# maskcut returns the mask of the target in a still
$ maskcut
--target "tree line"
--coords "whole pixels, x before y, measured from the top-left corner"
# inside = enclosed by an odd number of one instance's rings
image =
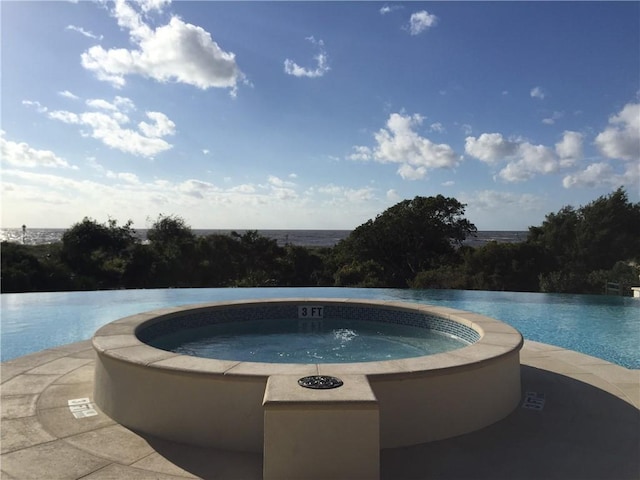
[[[130,221],[121,226],[114,219],[102,224],[87,217],[66,230],[59,243],[32,246],[2,242],[2,292],[52,291],[133,288],[296,286],[329,286],[468,289],[581,293],[602,293],[606,281],[637,285],[640,271],[640,203],[632,204],[623,188],[579,208],[568,206],[547,215],[540,226],[530,227],[526,241],[514,243],[491,242],[479,247],[466,246],[463,242],[478,231],[464,216],[465,205],[455,199],[442,196],[418,197],[400,202],[355,229],[334,247],[310,247],[283,245],[254,231],[197,236],[181,217],[160,215],[148,231],[146,243],[139,239]]]

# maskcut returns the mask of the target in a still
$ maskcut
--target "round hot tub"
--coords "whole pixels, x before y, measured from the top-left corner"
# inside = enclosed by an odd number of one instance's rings
[[[279,318],[258,318],[255,311],[248,312],[236,311],[232,318],[222,318],[216,314],[208,315],[204,325],[185,318],[171,320],[141,329],[137,334],[138,338],[151,346],[176,353],[206,358],[247,362],[276,363],[349,363],[382,361],[436,354],[454,350],[468,345],[480,339],[478,333],[470,328],[462,327],[452,322],[437,322],[434,318],[418,316],[411,321],[408,315],[373,315],[362,309],[340,308],[333,306],[300,306],[298,313],[291,305],[276,309],[271,307],[257,312],[261,315],[275,315]],[[348,318],[337,316],[342,311],[347,312]],[[291,314],[297,314],[299,318],[291,318]]]
[[[126,427],[171,441],[243,451],[263,451],[265,389],[271,376],[364,378],[374,395],[379,413],[380,448],[407,446],[455,436],[485,427],[507,416],[518,405],[521,393],[519,353],[523,338],[515,329],[497,320],[469,312],[419,304],[365,300],[310,298],[224,302],[163,309],[120,319],[97,330],[92,342],[97,353],[94,399],[103,412]],[[206,358],[193,345],[204,343]]]

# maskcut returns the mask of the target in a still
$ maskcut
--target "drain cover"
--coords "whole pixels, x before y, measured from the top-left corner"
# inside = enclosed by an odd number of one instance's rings
[[[303,387],[307,388],[316,389],[330,389],[337,388],[343,385],[343,381],[336,377],[323,375],[315,375],[301,378],[298,380],[298,384]]]

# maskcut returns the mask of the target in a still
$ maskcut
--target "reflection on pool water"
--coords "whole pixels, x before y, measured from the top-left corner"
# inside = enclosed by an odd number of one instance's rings
[[[235,289],[180,289],[37,293],[0,295],[1,305],[1,361],[45,349],[90,338],[100,326],[128,315],[169,306],[242,299],[323,297],[391,300],[445,306],[478,313],[492,317],[514,326],[527,339],[551,344],[592,355],[629,368],[640,368],[640,299],[610,296],[447,290],[413,290],[334,288],[265,288]]]
[[[176,353],[207,358],[253,362],[284,363],[343,363],[381,361],[422,356],[445,352],[469,345],[466,341],[450,335],[430,329],[403,325],[353,320],[323,319],[312,330],[301,328],[300,321],[287,319],[234,322],[187,329],[156,337],[147,342],[151,346]]]

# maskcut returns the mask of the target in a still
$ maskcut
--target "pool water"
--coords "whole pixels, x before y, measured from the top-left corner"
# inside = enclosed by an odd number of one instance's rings
[[[2,361],[48,348],[88,339],[103,325],[126,316],[163,307],[198,303],[247,299],[321,297],[388,300],[445,306],[475,312],[498,319],[518,329],[526,339],[555,345],[601,358],[628,368],[640,368],[640,300],[628,297],[612,296],[452,290],[418,290],[333,288],[241,288],[133,290],[7,294],[0,294],[0,352]]]
[[[187,329],[157,337],[147,343],[157,348],[187,355],[225,360],[278,363],[343,363],[380,361],[421,356],[445,352],[467,346],[468,342],[448,334],[425,328],[358,320],[324,319],[313,324],[302,323],[298,320],[266,320],[226,323],[197,328]]]

